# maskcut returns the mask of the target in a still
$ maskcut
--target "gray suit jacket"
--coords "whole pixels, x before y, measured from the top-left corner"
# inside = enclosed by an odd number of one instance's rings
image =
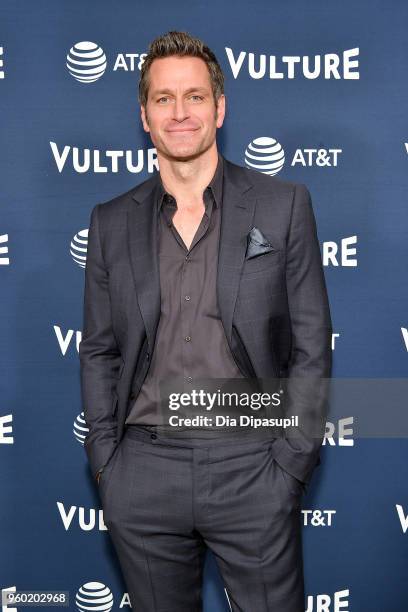
[[[314,216],[309,193],[305,186],[265,175],[239,166],[224,158],[224,182],[217,280],[218,302],[226,337],[236,362],[248,377],[300,379],[317,380],[331,376],[331,318]],[[123,436],[125,420],[132,401],[136,398],[148,371],[160,314],[160,288],[157,249],[157,231],[155,197],[158,179],[157,173],[129,191],[91,210],[85,278],[83,332],[79,349],[83,409],[89,432],[84,442],[93,475],[107,464]],[[280,445],[277,461],[286,470],[303,482],[308,482],[319,457],[322,438],[301,435],[294,439],[282,438],[275,443]],[[285,397],[287,414],[312,414],[324,420],[327,396],[319,392],[309,401],[299,396],[299,388],[290,394]],[[274,248],[254,257],[246,257],[248,233],[254,225]]]

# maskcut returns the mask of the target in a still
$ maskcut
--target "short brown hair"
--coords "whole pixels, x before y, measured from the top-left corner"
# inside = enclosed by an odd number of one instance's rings
[[[150,43],[148,53],[142,64],[139,85],[139,100],[140,104],[146,107],[148,97],[149,81],[149,70],[152,63],[155,59],[173,56],[189,56],[201,58],[206,64],[209,71],[214,99],[217,104],[220,95],[224,93],[224,75],[215,55],[201,40],[192,36],[186,32],[178,31],[170,31],[165,34],[156,38]]]

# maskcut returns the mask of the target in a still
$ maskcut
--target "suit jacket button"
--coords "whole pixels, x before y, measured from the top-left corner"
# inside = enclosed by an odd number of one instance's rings
[[[135,398],[135,394],[132,392],[129,397],[131,399],[129,400],[134,400]]]

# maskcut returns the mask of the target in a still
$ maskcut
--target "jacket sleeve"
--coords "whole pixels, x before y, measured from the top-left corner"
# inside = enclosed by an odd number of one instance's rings
[[[82,403],[85,420],[89,429],[84,445],[94,478],[97,473],[108,461],[116,446],[116,422],[113,417],[114,396],[118,375],[122,361],[112,328],[111,312],[107,270],[103,258],[100,231],[100,204],[96,204],[91,213],[85,273],[83,321],[82,339],[79,346]]]
[[[317,233],[316,224],[309,192],[304,184],[296,184],[294,191],[289,232],[287,239],[286,284],[290,319],[292,344],[286,379],[283,384],[283,404],[285,416],[299,415],[299,425],[286,433],[286,439],[279,440],[277,460],[284,469],[303,482],[308,482],[315,466],[320,462],[319,453],[324,435],[327,411],[328,391],[332,365],[332,352],[331,348],[332,326],[328,298]]]

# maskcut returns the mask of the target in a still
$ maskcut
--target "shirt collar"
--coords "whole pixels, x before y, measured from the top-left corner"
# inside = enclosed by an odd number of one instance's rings
[[[222,200],[223,176],[223,166],[224,160],[222,155],[218,151],[218,161],[216,169],[212,179],[206,189],[211,191],[213,196],[214,203],[216,207],[220,207]],[[157,205],[158,210],[160,210],[164,197],[167,196],[172,197],[165,190],[159,173],[159,179]]]

